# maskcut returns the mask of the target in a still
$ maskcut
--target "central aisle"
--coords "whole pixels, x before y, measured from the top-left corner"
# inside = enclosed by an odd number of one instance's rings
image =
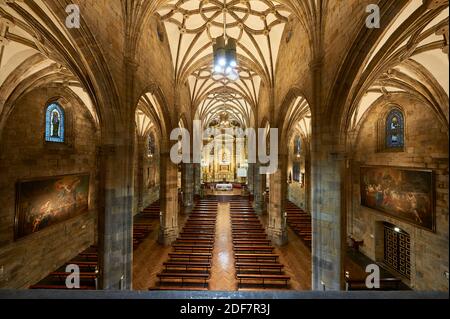
[[[230,203],[223,203],[219,202],[218,207],[218,212],[216,224],[216,229],[215,242],[213,254],[213,259],[211,271],[210,290],[223,291],[232,291],[236,290],[236,284],[233,252],[232,247],[231,220],[230,222]]]
[[[211,269],[210,290],[221,291],[237,291],[237,281],[235,277],[234,257],[232,239],[230,213],[230,204],[226,202],[219,202],[216,222],[215,243],[213,253],[213,261]],[[168,257],[168,253],[172,251],[171,246],[163,246],[157,243],[159,228],[159,222],[155,220],[155,225],[152,232],[133,253],[133,290],[145,290],[156,285],[157,279],[156,274],[162,270],[163,263]],[[286,273],[291,277],[291,289],[296,290],[311,290],[311,255],[309,249],[291,229],[288,229],[289,242],[286,246],[276,248],[275,252],[280,255],[280,260],[285,266]],[[188,215],[180,215],[180,230]],[[265,226],[267,222],[267,214],[260,219]]]

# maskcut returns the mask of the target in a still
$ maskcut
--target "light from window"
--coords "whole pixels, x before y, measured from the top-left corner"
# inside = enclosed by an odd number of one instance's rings
[[[64,143],[64,137],[65,129],[64,131],[65,126],[64,125],[65,121],[64,112],[62,108],[56,103],[52,103],[47,107],[46,112],[46,129],[45,140],[48,142],[60,143]]]
[[[387,117],[386,124],[386,149],[403,149],[404,145],[404,119],[403,114],[399,109],[395,109],[390,111]]]

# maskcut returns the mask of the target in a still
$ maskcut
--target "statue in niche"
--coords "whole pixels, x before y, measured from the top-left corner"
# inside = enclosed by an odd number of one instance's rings
[[[56,111],[55,110],[52,114],[52,121],[51,119],[52,127],[52,137],[59,137],[59,132],[60,122],[59,113]]]

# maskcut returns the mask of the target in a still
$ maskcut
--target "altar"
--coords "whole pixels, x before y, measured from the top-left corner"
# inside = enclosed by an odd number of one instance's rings
[[[216,190],[221,191],[232,191],[233,189],[233,185],[230,183],[217,183],[216,186]]]

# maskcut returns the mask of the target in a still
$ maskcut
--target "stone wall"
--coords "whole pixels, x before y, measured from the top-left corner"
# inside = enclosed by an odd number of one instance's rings
[[[329,103],[336,103],[336,101],[329,101],[325,100],[330,95],[336,80],[336,76],[340,73],[342,67],[342,63],[350,51],[351,46],[353,45],[358,32],[366,27],[365,21],[369,14],[366,11],[367,6],[371,4],[376,4],[381,1],[371,0],[355,0],[351,1],[329,1],[327,9],[328,14],[326,18],[323,42],[324,43],[323,70],[322,94],[323,99]],[[348,80],[353,81],[353,78]]]
[[[97,134],[95,125],[89,112],[79,101],[62,88],[37,88],[18,100],[0,137],[0,201],[1,205],[0,216],[0,288],[25,288],[35,283],[95,242],[96,228],[97,187],[98,189],[97,173],[96,146]],[[15,185],[18,180],[90,172],[90,189],[89,208],[90,212],[50,227],[18,240],[14,242]],[[60,95],[66,100],[61,102],[66,114],[66,145],[48,145],[44,142],[45,122],[45,106],[49,99]]]
[[[147,141],[139,143],[136,136],[135,141],[136,145],[134,155],[134,161],[133,165],[134,173],[134,187],[133,210],[133,215],[140,213],[142,209],[148,206],[155,201],[159,199],[159,186],[160,182],[159,175],[159,154],[155,154],[151,157],[148,156],[148,150]]]
[[[149,86],[156,84],[161,90],[164,97],[164,101],[160,101],[163,114],[159,115],[167,119],[172,118],[172,123],[164,123],[168,126],[172,125],[177,126],[181,115],[185,116],[188,126],[192,125],[189,88],[187,82],[176,86],[174,76],[174,67],[173,63],[167,35],[163,31],[161,39],[158,35],[158,19],[154,16],[150,16],[144,25],[142,35],[139,39],[136,57],[137,67],[135,82],[136,97],[148,92]],[[159,29],[164,31],[165,29]]]
[[[310,104],[312,103],[312,85],[310,73],[310,65],[311,57],[306,32],[297,18],[287,24],[280,46],[278,57],[276,73],[276,78],[274,94],[275,101],[274,102],[275,111],[273,115],[276,118],[271,120],[278,121],[278,115],[281,114],[281,107],[287,94],[293,87],[297,87]]]
[[[376,102],[369,111],[360,128],[356,144],[354,157],[350,168],[352,182],[351,189],[353,201],[350,208],[348,219],[348,234],[359,240],[364,240],[364,245],[360,250],[373,260],[379,260],[380,251],[376,247],[384,246],[378,242],[384,240],[377,237],[377,222],[389,222],[408,232],[411,237],[411,286],[416,290],[448,290],[448,282],[443,273],[448,270],[448,171],[448,129],[439,123],[433,112],[423,103],[403,95],[395,95],[390,98]],[[436,186],[436,232],[434,233],[390,217],[383,213],[361,206],[360,201],[359,171],[361,165],[383,165],[431,169],[435,172]],[[377,152],[377,122],[390,107],[392,102],[403,108],[405,116],[406,135],[404,152]]]
[[[159,155],[155,154],[152,158],[145,158],[143,167],[144,169],[143,177],[144,175],[143,203],[143,207],[147,207],[155,201],[159,199],[160,180],[159,177]]]
[[[307,204],[306,183],[302,188],[301,181],[294,181],[293,170],[294,162],[298,162],[300,165],[300,173],[306,173],[306,165],[305,161],[306,155],[306,147],[304,139],[301,140],[301,153],[299,159],[295,153],[295,137],[299,135],[293,134],[289,141],[289,145],[288,176],[288,181],[290,175],[292,179],[292,183],[288,184],[288,188],[287,199],[302,209],[307,210]],[[305,177],[305,183],[306,181],[306,175]]]
[[[124,66],[124,54],[127,48],[124,45],[124,27],[122,22],[124,18],[123,15],[122,5],[120,1],[77,0],[74,0],[70,2],[78,5],[80,9],[80,14],[82,18],[82,23],[85,23],[95,37],[95,40],[107,62],[108,66],[108,70],[111,74],[113,79],[117,82],[115,87],[121,87],[119,81],[125,81],[123,76]],[[64,15],[63,19],[67,18]],[[61,23],[65,22],[62,19]]]

